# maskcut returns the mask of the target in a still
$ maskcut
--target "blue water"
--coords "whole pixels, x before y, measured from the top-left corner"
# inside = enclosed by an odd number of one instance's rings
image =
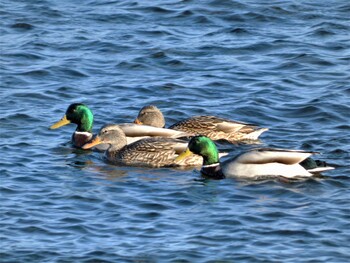
[[[3,0],[0,4],[1,26],[0,99],[0,177],[1,204],[0,229],[0,262],[350,262],[350,123],[350,4],[348,0],[330,1],[232,1],[225,0],[177,1],[71,1],[63,0],[17,1]],[[292,183],[277,181],[203,180],[197,170],[151,169],[112,166],[104,162],[101,154],[72,148],[68,141],[75,127],[68,126],[50,132],[48,127],[62,117],[68,105],[74,102],[83,102],[90,106],[95,116],[94,132],[106,122],[128,122],[133,120],[141,107],[147,104],[157,105],[164,113],[168,124],[192,115],[209,114],[257,124],[271,129],[261,136],[262,146],[309,150],[321,152],[317,157],[337,168],[319,177]],[[219,148],[233,154],[251,146],[220,144]]]

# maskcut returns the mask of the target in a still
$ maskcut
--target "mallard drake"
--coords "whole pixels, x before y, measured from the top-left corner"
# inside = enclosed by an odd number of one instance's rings
[[[93,136],[92,129],[93,128],[94,116],[91,110],[87,105],[80,103],[75,103],[70,105],[67,109],[65,114],[62,119],[51,126],[50,129],[56,129],[63,126],[68,124],[73,123],[77,125],[76,129],[72,136],[72,141],[74,146],[80,148],[85,144],[91,140]],[[174,138],[185,137],[189,135],[185,132],[168,129],[164,129],[151,126],[143,125],[138,125],[131,123],[127,123],[125,124],[119,124],[119,126],[124,132],[127,137],[128,144],[142,138],[149,137],[167,137]],[[98,150],[104,150],[107,148],[104,146],[100,146]]]
[[[49,129],[56,129],[63,126],[68,124],[73,123],[77,125],[76,129],[72,136],[72,141],[74,146],[81,148],[85,144],[91,140],[93,136],[92,132],[93,124],[94,119],[92,111],[85,105],[81,103],[75,103],[70,105],[67,109],[65,114],[61,120],[52,125]]]
[[[226,119],[214,116],[194,116],[178,122],[170,126],[169,129],[171,129],[186,132],[195,135],[204,135],[213,140],[225,140],[234,143],[238,141],[249,140],[257,140],[262,133],[268,130],[267,128],[261,128],[255,125]],[[165,123],[163,115],[161,111],[156,106],[150,105],[142,108],[134,122],[134,123],[139,124],[149,125],[157,127],[164,127]]]
[[[205,136],[194,136],[189,142],[187,150],[177,157],[177,161],[192,155],[193,154],[197,154],[203,157],[203,164],[200,172],[205,176],[217,179],[222,179],[226,177],[261,178],[280,176],[288,178],[305,177],[311,177],[314,173],[318,173],[335,168],[332,167],[319,167],[312,169],[308,169],[307,167],[303,167],[300,163],[307,158],[316,153],[312,152],[294,150],[276,149],[266,148],[254,149],[241,154],[231,159],[226,160],[220,163],[217,148],[214,142],[209,138]]]
[[[110,145],[105,154],[106,158],[111,162],[117,164],[134,166],[155,167],[167,167],[200,166],[202,163],[202,158],[198,155],[194,155],[181,159],[183,160],[175,161],[175,160],[179,153],[183,152],[186,149],[188,142],[180,139],[159,137],[142,139],[127,145],[127,139],[122,129],[117,125],[111,125],[106,125],[101,128],[99,132],[91,142],[86,144],[81,148],[85,149],[89,149],[102,143]]]

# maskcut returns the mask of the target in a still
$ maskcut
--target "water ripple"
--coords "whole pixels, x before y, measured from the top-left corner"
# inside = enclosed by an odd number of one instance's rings
[[[66,1],[15,2],[6,0],[1,3],[1,14],[5,22],[0,27],[2,38],[0,128],[2,137],[0,170],[2,202],[1,239],[0,257],[2,262],[261,262],[347,262],[350,255],[347,245],[349,237],[349,173],[350,150],[349,62],[349,3],[344,0],[334,2],[273,2],[208,0],[202,1],[89,1],[78,4]],[[202,179],[197,169],[149,169],[113,166],[105,162],[101,154],[75,149],[68,142],[76,126],[69,125],[53,131],[47,128],[61,118],[69,104],[82,101],[91,107],[95,115],[94,133],[106,122],[132,122],[141,107],[147,104],[155,104],[163,111],[168,125],[192,115],[215,115],[256,124],[271,129],[263,134],[261,145],[230,145],[218,142],[218,147],[233,156],[240,151],[259,146],[293,148],[322,152],[316,157],[337,168],[329,173],[308,180],[289,182],[274,180],[251,181],[231,179],[216,181]]]

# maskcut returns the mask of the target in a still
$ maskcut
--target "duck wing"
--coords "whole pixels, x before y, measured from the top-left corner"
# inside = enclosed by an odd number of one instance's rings
[[[123,131],[127,137],[142,137],[146,136],[153,137],[166,137],[173,138],[186,137],[191,136],[191,134],[184,132],[170,129],[153,127],[153,126],[144,125],[140,125],[136,124],[127,123],[125,124],[118,124],[118,125]]]
[[[169,127],[169,129],[181,130],[182,131],[191,132],[195,131],[197,133],[204,134],[210,131],[215,131],[229,133],[237,132],[238,131],[249,124],[241,122],[238,122],[221,118],[214,116],[195,116],[178,122]]]
[[[135,142],[128,145],[122,148],[118,153],[118,158],[123,164],[141,166],[156,167],[175,166],[175,159],[180,151],[186,148],[187,144],[185,141],[169,138],[147,138]]]
[[[258,164],[279,163],[288,165],[297,164],[301,162],[312,155],[316,153],[315,152],[296,150],[276,149],[270,148],[261,148],[257,149],[254,149],[250,151],[244,153],[235,158],[235,161],[244,164]]]
[[[191,155],[180,161],[176,161],[176,157],[184,151],[185,151],[188,145],[188,141],[179,139],[171,138],[166,138],[159,137],[155,138],[148,138],[140,140],[125,146],[113,158],[116,162],[128,165],[138,166],[155,167],[176,167],[199,166],[203,165],[203,158],[200,156],[195,154]],[[219,156],[223,156],[227,155],[227,153],[220,153]]]

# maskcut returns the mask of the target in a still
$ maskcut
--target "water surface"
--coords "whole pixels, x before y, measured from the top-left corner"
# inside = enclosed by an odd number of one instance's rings
[[[350,254],[350,176],[350,124],[350,38],[350,4],[346,0],[324,2],[314,1],[124,1],[6,1],[0,3],[1,66],[0,77],[1,185],[0,262],[349,262]],[[69,104],[82,101],[91,107],[95,116],[94,132],[106,122],[127,122],[133,120],[141,107],[147,104],[157,105],[164,112],[168,125],[191,115],[208,114],[254,123],[271,129],[262,136],[262,146],[309,150],[321,152],[318,158],[337,168],[319,177],[292,183],[277,181],[203,180],[197,170],[149,169],[112,166],[104,162],[101,154],[72,148],[68,141],[75,127],[69,126],[53,131],[46,129],[61,117]],[[251,146],[219,144],[219,148],[234,154]]]

